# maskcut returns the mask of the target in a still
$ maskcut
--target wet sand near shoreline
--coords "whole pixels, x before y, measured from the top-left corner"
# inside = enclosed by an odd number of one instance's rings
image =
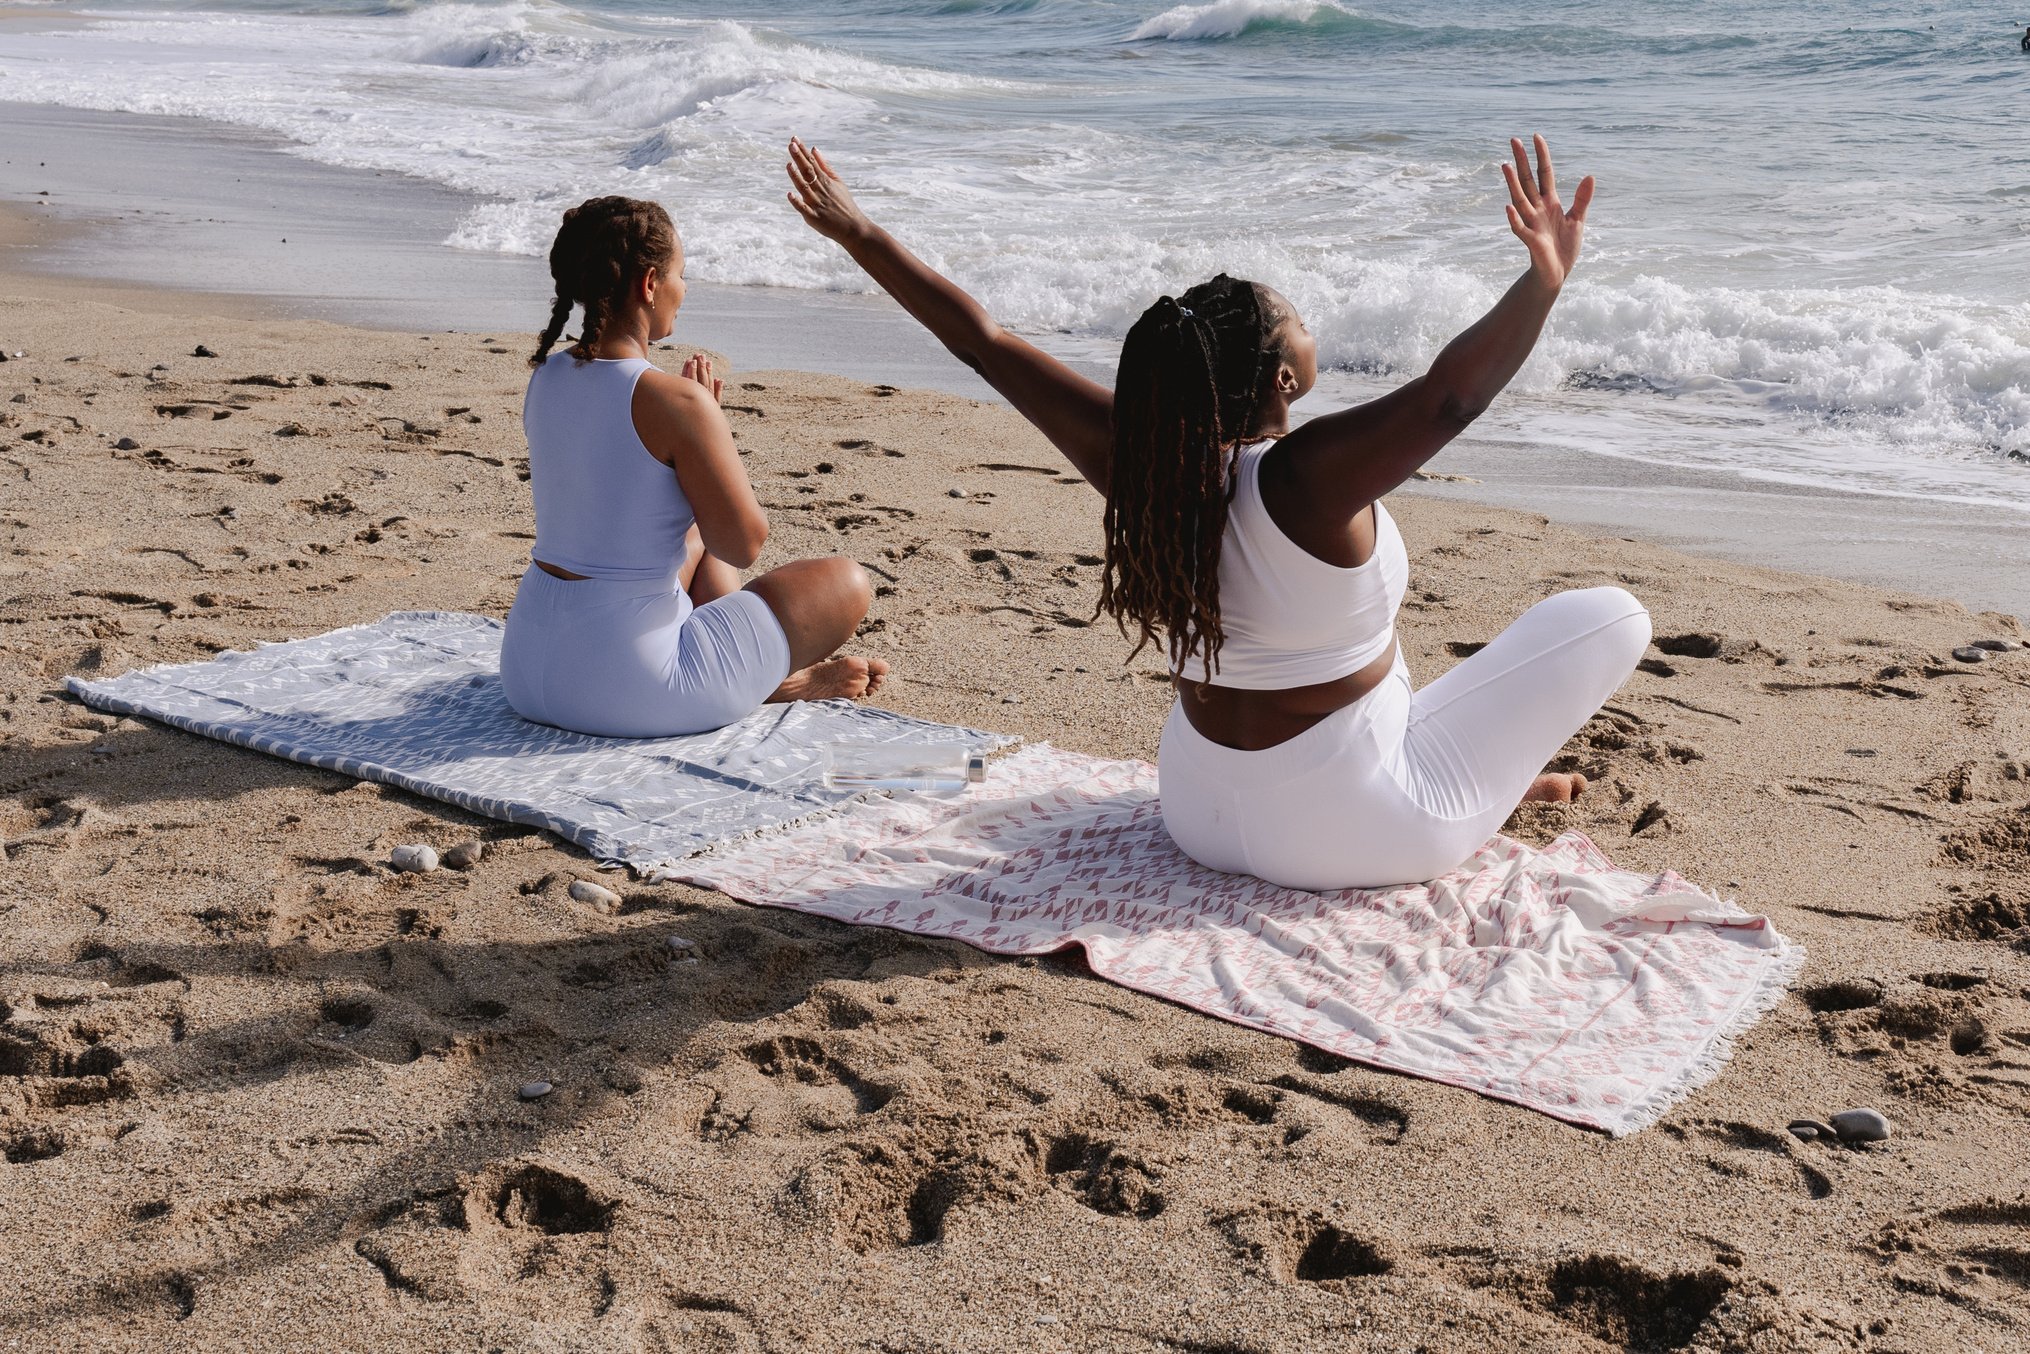
[[[1628,867],[1676,870],[1771,917],[1812,953],[1797,991],[1741,1041],[1727,1069],[1654,1128],[1618,1142],[1471,1094],[1362,1068],[1095,981],[1075,959],[1004,962],[956,945],[753,908],[683,885],[626,885],[612,914],[569,898],[593,863],[542,834],[78,705],[62,679],[201,657],[419,607],[505,613],[531,538],[519,416],[527,335],[377,333],[318,323],[207,315],[203,300],[30,299],[0,298],[0,526],[0,1209],[9,1220],[0,1333],[57,1346],[773,1350],[2011,1349],[2030,1336],[2030,1157],[2017,1148],[2030,1091],[2030,650],[1953,659],[1973,639],[2022,640],[2019,621],[1928,599],[1580,534],[1528,513],[1410,494],[1393,503],[1412,554],[1404,651],[1426,681],[1552,590],[1616,582],[1652,607],[1658,639],[1642,670],[1563,755],[1596,782],[1578,805],[1527,807],[1510,829],[1533,842],[1577,826]],[[725,404],[774,527],[765,563],[840,551],[873,569],[881,591],[856,647],[895,665],[881,704],[1109,756],[1152,757],[1168,697],[1160,663],[1094,623],[1100,503],[1008,409],[955,396],[797,372],[734,371]],[[1882,1108],[1898,1131],[1876,1149],[1795,1141],[1784,1123],[1857,1105]],[[384,862],[400,842],[488,843],[472,871],[398,876]],[[696,942],[701,964],[671,963],[669,934]]]
[[[224,123],[0,102],[0,238],[10,217],[48,218],[35,248],[11,251],[18,294],[101,298],[126,307],[260,318],[321,319],[385,330],[487,334],[539,323],[550,298],[542,260],[445,246],[446,238],[480,199],[397,174],[327,165],[291,153],[284,140]],[[2019,565],[2030,539],[2030,513],[1994,504],[1898,497],[1755,479],[1745,468],[1702,467],[1672,459],[1682,430],[1671,404],[1563,392],[1554,400],[1506,397],[1432,466],[1458,479],[1413,486],[1411,493],[1539,511],[1595,534],[1632,537],[1700,555],[1895,587],[2030,617],[2030,572]],[[884,297],[695,283],[686,304],[683,333],[751,366],[821,371],[988,400],[993,393]],[[1380,392],[1379,379],[1335,371],[1298,411],[1303,416]],[[1110,384],[1105,346],[1058,333],[1030,336]],[[1739,435],[1752,440],[1768,433],[1750,422]]]

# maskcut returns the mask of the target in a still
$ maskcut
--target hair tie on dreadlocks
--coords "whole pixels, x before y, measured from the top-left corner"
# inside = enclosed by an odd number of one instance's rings
[[[590,361],[603,332],[630,286],[650,268],[668,268],[676,250],[676,231],[665,209],[654,202],[613,196],[591,199],[565,212],[548,257],[555,290],[551,317],[528,364],[541,367],[561,335],[575,305],[584,307],[584,324],[577,342],[568,350],[580,361]]]
[[[1131,328],[1123,345],[1114,406],[1114,441],[1106,516],[1107,547],[1098,609],[1113,615],[1125,635],[1132,620],[1138,631],[1135,654],[1162,632],[1174,670],[1196,652],[1214,672],[1223,639],[1218,600],[1218,564],[1232,489],[1230,468],[1237,445],[1256,431],[1261,398],[1282,355],[1275,341],[1280,317],[1264,302],[1258,285],[1222,274],[1176,298],[1160,297]]]

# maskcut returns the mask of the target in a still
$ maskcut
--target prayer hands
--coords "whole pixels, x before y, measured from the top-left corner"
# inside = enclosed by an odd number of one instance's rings
[[[714,374],[711,358],[703,354],[695,354],[686,360],[681,370],[681,378],[694,381],[706,389],[715,403],[719,403],[723,392],[723,379]]]

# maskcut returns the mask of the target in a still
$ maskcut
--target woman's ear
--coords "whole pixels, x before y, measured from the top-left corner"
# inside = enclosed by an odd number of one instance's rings
[[[663,282],[660,268],[651,266],[642,271],[637,289],[639,299],[646,305],[653,306],[657,287]]]
[[[1295,396],[1301,387],[1298,375],[1289,363],[1285,362],[1279,364],[1275,377],[1275,389],[1281,394],[1288,396]]]

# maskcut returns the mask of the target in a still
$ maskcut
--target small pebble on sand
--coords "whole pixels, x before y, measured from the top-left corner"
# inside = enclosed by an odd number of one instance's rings
[[[218,354],[205,345],[199,344],[194,348],[192,356],[198,358],[216,358]]]
[[[526,1102],[539,1099],[550,1094],[553,1088],[550,1082],[542,1080],[537,1080],[522,1084],[518,1091],[518,1097]]]
[[[2017,642],[2007,639],[1991,638],[1973,640],[1972,647],[1991,652],[2009,652],[2021,647]]]
[[[1980,647],[1969,645],[1956,648],[1952,651],[1953,658],[1964,663],[1978,663],[1986,660],[1986,651]]]
[[[689,953],[695,951],[695,943],[688,938],[673,934],[666,937],[666,944],[669,949],[676,952]]]
[[[1831,1141],[1837,1138],[1837,1132],[1830,1126],[1820,1121],[1809,1119],[1792,1120],[1787,1127],[1791,1134],[1803,1141],[1811,1141],[1821,1138]]]
[[[438,854],[432,847],[422,844],[408,844],[395,847],[390,854],[389,863],[398,872],[426,873],[436,870],[440,863]]]
[[[619,895],[591,881],[577,880],[570,884],[568,892],[572,899],[609,911],[618,907],[621,902]]]
[[[122,437],[114,443],[115,449],[124,451],[139,449],[140,443],[131,437]]]
[[[1843,1142],[1871,1142],[1888,1140],[1892,1131],[1892,1124],[1882,1113],[1871,1108],[1854,1108],[1831,1116],[1831,1126]]]
[[[959,499],[963,499],[969,497],[968,491],[958,487],[951,487],[946,492],[948,497]]]
[[[444,854],[443,863],[451,868],[462,871],[472,869],[484,856],[484,844],[476,840],[461,843],[451,848]]]

